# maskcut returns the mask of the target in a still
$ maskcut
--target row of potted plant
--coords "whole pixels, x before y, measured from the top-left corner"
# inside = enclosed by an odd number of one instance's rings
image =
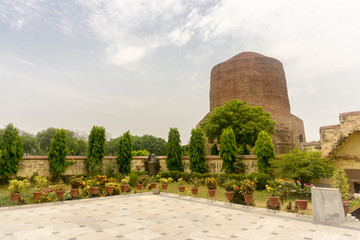
[[[99,175],[87,180],[82,178],[73,178],[70,183],[71,185],[70,192],[71,190],[71,197],[77,197],[79,192],[80,187],[85,192],[91,195],[97,195],[100,187],[100,196],[110,195],[114,192],[114,188],[117,193],[129,191],[129,184],[130,178],[127,176],[121,180],[121,185],[115,182],[115,179],[111,178],[108,178],[104,175]],[[35,190],[33,193],[35,203],[41,201],[41,197],[46,197],[50,192],[55,192],[58,199],[63,198],[66,190],[66,186],[62,180],[57,181],[57,183],[51,185],[47,178],[43,176],[35,176],[33,182],[35,186]],[[10,180],[8,188],[11,193],[11,201],[18,202],[22,191],[23,191],[30,186],[30,181],[26,179],[24,180]]]

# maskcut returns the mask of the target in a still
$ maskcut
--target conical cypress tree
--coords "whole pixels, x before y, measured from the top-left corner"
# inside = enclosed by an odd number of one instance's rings
[[[0,175],[8,177],[9,175],[16,174],[18,170],[18,163],[22,160],[23,154],[23,142],[18,134],[18,130],[12,124],[8,124],[4,132],[4,134],[1,140],[0,147],[0,153],[1,151],[0,160]]]
[[[269,173],[270,165],[270,161],[275,158],[275,150],[271,138],[266,131],[261,131],[258,136],[257,140],[255,144],[254,153],[257,157],[257,164],[258,172],[261,173]]]
[[[65,166],[66,156],[68,152],[67,141],[67,134],[66,130],[62,129],[58,129],[55,134],[51,141],[48,155],[50,166],[50,174],[51,172],[54,176],[58,176],[61,174],[65,172]]]
[[[226,173],[233,173],[234,169],[233,165],[236,160],[236,155],[237,149],[235,135],[232,129],[230,128],[226,128],[222,133],[220,137],[220,157],[223,159],[222,170],[225,170]]]
[[[193,172],[201,173],[205,173],[206,171],[205,156],[205,140],[203,132],[200,128],[195,128],[197,129],[192,129],[191,133],[190,144],[190,170]]]
[[[125,175],[129,174],[131,170],[132,150],[133,146],[132,141],[129,130],[120,137],[119,144],[119,149],[118,153],[117,162],[119,166],[119,171],[120,173]]]
[[[183,164],[182,164],[181,160],[182,152],[180,136],[179,132],[177,128],[170,128],[167,145],[166,144],[167,153],[166,164],[167,162],[167,167],[169,171],[176,171],[183,172],[184,170]]]

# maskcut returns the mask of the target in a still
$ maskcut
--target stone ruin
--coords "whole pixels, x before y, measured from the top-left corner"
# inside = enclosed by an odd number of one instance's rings
[[[217,107],[222,105],[227,101],[234,99],[238,99],[246,102],[251,106],[261,106],[264,110],[270,114],[275,123],[275,132],[272,136],[275,149],[278,154],[287,153],[296,146],[305,143],[305,135],[303,121],[290,112],[290,106],[285,75],[282,63],[276,59],[252,52],[243,52],[225,61],[214,66],[211,72],[210,91],[210,111],[204,118],[204,119]],[[209,147],[209,142],[206,146]]]

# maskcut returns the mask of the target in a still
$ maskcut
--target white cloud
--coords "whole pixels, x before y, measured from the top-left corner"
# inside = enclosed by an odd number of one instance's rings
[[[107,47],[106,52],[108,56],[107,60],[111,63],[117,65],[122,65],[130,67],[139,60],[146,54],[147,48],[144,46],[130,46],[119,44],[114,44],[116,45],[111,45]]]

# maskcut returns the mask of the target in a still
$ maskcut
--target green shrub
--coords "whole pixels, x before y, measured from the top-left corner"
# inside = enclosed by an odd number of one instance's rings
[[[242,159],[236,159],[234,163],[233,164],[234,173],[237,174],[241,174],[245,172],[246,167]]]
[[[135,187],[137,183],[138,177],[139,179],[139,174],[138,174],[135,172],[131,172],[129,175],[130,179],[129,180],[129,184],[131,187]]]
[[[270,181],[272,179],[270,175],[269,174],[261,173],[252,173],[248,175],[247,178],[253,181],[256,177],[257,181],[257,190],[264,190],[266,189],[267,181]]]
[[[147,156],[151,153],[149,151],[145,150],[135,150],[131,152],[132,154],[132,156]]]

